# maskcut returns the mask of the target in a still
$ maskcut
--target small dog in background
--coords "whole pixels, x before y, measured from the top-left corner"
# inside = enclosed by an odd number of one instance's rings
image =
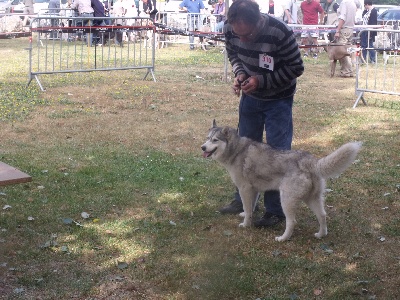
[[[280,190],[282,208],[286,218],[286,229],[282,236],[276,237],[275,241],[286,241],[291,237],[296,223],[295,215],[299,202],[303,200],[316,215],[320,226],[314,237],[321,238],[327,235],[326,213],[324,207],[324,199],[325,183],[326,179],[338,176],[352,164],[361,148],[361,142],[353,142],[345,144],[331,154],[319,159],[304,151],[287,150],[287,151],[275,150],[266,144],[257,142],[245,137],[240,137],[236,129],[228,127],[217,127],[214,119],[213,126],[210,130],[206,141],[201,147],[204,157],[209,157],[217,161],[226,168],[238,190],[243,203],[244,215],[244,221],[238,225],[242,227],[252,226],[252,219],[259,193],[269,190]]]
[[[324,46],[325,51],[328,53],[328,57],[330,62],[330,77],[334,77],[337,61],[347,56],[350,56],[353,65],[355,65],[356,55],[355,45],[345,45],[341,44],[329,43],[328,45]]]

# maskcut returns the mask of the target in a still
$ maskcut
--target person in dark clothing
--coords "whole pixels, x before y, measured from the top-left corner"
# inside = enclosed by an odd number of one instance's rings
[[[365,62],[369,61],[367,55],[368,53],[370,63],[376,63],[376,51],[372,49],[366,49],[369,48],[373,48],[374,40],[378,32],[368,31],[362,31],[360,37],[360,45],[362,49],[362,56]],[[363,25],[377,25],[377,11],[372,5],[372,0],[365,0],[364,5],[365,9],[362,14],[363,18]]]
[[[260,13],[259,5],[254,0],[236,0],[229,8],[224,29],[227,55],[235,77],[233,87],[235,94],[241,96],[239,107],[239,135],[262,143],[264,130],[267,144],[276,149],[283,150],[290,150],[293,136],[292,108],[296,89],[297,78],[303,74],[304,67],[299,48],[292,30],[283,22],[272,16]],[[264,217],[254,223],[254,227],[270,227],[282,222],[285,218],[281,205],[279,191],[267,191],[264,195],[264,203],[266,210]],[[231,203],[218,211],[223,214],[239,214],[244,210],[240,194],[236,192],[234,199]]]
[[[154,22],[157,12],[158,12],[156,8],[156,0],[143,0],[143,11],[147,14],[149,14],[149,16]]]
[[[100,17],[104,17],[104,19],[94,19],[93,21],[93,25],[96,26],[105,26],[106,24],[105,20],[106,18],[105,13],[105,9],[103,3],[98,0],[91,0],[91,5],[94,11],[94,16],[95,18]],[[100,36],[96,33],[94,33],[93,36],[93,40],[96,44],[100,44],[103,45],[104,43],[104,34],[103,32]]]
[[[104,17],[104,19],[95,19],[93,23],[95,27],[96,26],[103,26],[106,24],[105,21],[106,16],[105,13],[105,8],[102,2],[99,1],[101,0],[91,0],[91,5],[94,11],[94,17]]]

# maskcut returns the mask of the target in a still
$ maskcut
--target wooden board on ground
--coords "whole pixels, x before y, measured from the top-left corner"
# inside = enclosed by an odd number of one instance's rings
[[[31,176],[17,169],[2,162],[0,162],[0,186],[3,186],[11,184],[23,183],[28,182],[32,180]]]

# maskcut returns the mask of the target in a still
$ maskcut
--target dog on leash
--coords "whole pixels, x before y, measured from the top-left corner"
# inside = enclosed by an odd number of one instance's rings
[[[354,45],[347,45],[331,43],[325,46],[324,47],[325,51],[327,52],[330,63],[330,77],[334,77],[337,61],[347,56],[350,56],[353,66],[355,63],[356,50],[353,50]]]
[[[352,164],[361,148],[361,142],[352,142],[345,144],[330,154],[320,159],[305,151],[283,150],[276,150],[266,144],[257,142],[248,138],[239,136],[236,129],[228,127],[217,127],[215,119],[206,141],[201,147],[204,157],[214,159],[226,168],[238,190],[243,203],[244,215],[244,221],[238,225],[242,227],[250,227],[253,222],[253,214],[259,193],[269,190],[279,190],[282,208],[286,218],[286,228],[283,235],[275,238],[276,241],[286,241],[291,237],[296,223],[295,217],[297,208],[300,201],[304,201],[315,214],[319,222],[319,230],[315,235],[316,239],[327,235],[326,213],[324,207],[324,195],[326,179],[338,176]]]

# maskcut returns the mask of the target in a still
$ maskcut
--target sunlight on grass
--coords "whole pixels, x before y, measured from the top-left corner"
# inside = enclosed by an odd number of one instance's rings
[[[172,201],[179,201],[184,200],[184,195],[181,193],[163,193],[158,199],[158,201],[159,203],[166,202],[168,203]]]
[[[0,112],[1,132],[0,159],[30,174],[34,182],[0,188],[0,207],[12,206],[0,212],[0,295],[12,299],[141,299],[156,300],[227,299],[323,299],[336,300],[370,298],[394,300],[398,298],[399,201],[400,165],[398,152],[399,112],[398,98],[381,95],[366,95],[368,106],[351,107],[355,100],[353,79],[329,78],[328,58],[323,52],[317,60],[306,60],[306,73],[299,78],[294,108],[295,139],[293,148],[309,151],[318,156],[326,155],[346,141],[361,140],[364,146],[355,164],[341,176],[327,183],[328,236],[320,240],[313,237],[318,223],[311,211],[303,205],[299,206],[296,229],[291,240],[285,243],[276,243],[274,237],[283,232],[283,225],[264,230],[238,228],[241,217],[217,213],[218,209],[232,200],[235,188],[227,171],[214,161],[202,158],[200,147],[214,118],[222,125],[237,126],[239,99],[231,93],[231,79],[223,81],[223,55],[217,48],[206,51],[188,51],[188,46],[173,46],[156,51],[156,82],[144,80],[142,71],[99,72],[40,76],[48,91],[41,93],[34,82],[26,89],[26,51],[27,40],[0,40],[0,57],[6,58],[0,71]],[[64,217],[76,221],[66,225]],[[91,217],[84,219],[81,212],[87,212]]]

